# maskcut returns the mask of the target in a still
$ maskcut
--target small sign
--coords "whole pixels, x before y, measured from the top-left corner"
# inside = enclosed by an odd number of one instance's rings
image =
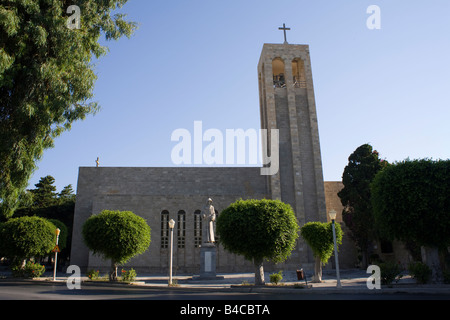
[[[58,245],[56,245],[52,251],[53,253],[57,252],[60,253],[60,249]]]

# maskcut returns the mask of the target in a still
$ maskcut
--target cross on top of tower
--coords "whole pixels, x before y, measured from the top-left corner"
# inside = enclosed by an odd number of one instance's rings
[[[286,31],[288,31],[292,29],[290,28],[286,28],[285,24],[284,22],[283,27],[280,27],[279,30],[283,30],[284,32],[284,44],[288,44],[287,40],[287,36]]]

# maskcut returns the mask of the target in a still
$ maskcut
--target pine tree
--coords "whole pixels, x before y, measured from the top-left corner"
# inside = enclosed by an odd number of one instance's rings
[[[55,180],[52,176],[47,176],[40,179],[39,183],[35,184],[36,189],[30,191],[33,193],[33,207],[38,208],[44,208],[49,207],[56,204],[57,198],[56,187],[54,186]]]
[[[73,188],[71,184],[68,184],[70,185],[64,187],[62,191],[58,194],[58,197],[61,203],[68,201],[70,201],[75,200],[75,196]]]

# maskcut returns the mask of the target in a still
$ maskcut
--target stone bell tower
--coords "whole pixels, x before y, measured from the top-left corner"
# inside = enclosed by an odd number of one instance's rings
[[[320,146],[313,82],[309,49],[309,45],[298,45],[288,44],[285,37],[285,44],[264,44],[258,67],[260,100],[261,125],[262,129],[279,129],[280,142],[279,149],[279,172],[274,176],[268,176],[269,191],[273,199],[279,199],[291,205],[296,213],[300,226],[311,221],[326,221],[326,212],[324,186]],[[285,31],[290,29],[285,28],[279,28]]]

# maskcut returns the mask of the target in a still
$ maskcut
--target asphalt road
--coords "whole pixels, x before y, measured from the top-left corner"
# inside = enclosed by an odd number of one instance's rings
[[[0,281],[0,300],[118,300],[178,300],[201,301],[227,300],[234,301],[244,300],[257,301],[274,301],[281,300],[285,301],[306,300],[417,300],[450,300],[450,292],[441,294],[421,294],[399,293],[392,294],[388,293],[384,294],[354,294],[350,293],[328,294],[317,294],[313,293],[303,294],[296,294],[279,292],[275,293],[254,293],[238,292],[230,290],[211,289],[207,291],[194,291],[187,289],[176,289],[178,290],[155,288],[147,288],[126,286],[85,285],[79,290],[69,290],[65,283],[47,284],[39,284],[26,282],[4,281]]]
[[[24,317],[28,315],[35,317],[38,310],[45,310],[46,315],[52,312],[89,319],[96,318],[132,316],[147,314],[159,314],[168,319],[200,319],[204,318],[217,319],[247,319],[253,317],[278,320],[295,314],[302,319],[312,310],[320,310],[321,317],[336,316],[336,310],[353,310],[356,316],[363,316],[358,310],[372,311],[374,315],[389,309],[390,316],[397,312],[402,318],[409,309],[414,317],[418,305],[422,308],[431,308],[439,314],[441,309],[446,311],[450,293],[437,295],[400,293],[392,294],[353,294],[349,293],[329,294],[308,293],[296,294],[279,292],[275,293],[248,293],[222,289],[194,290],[180,288],[174,289],[138,287],[96,284],[82,285],[81,290],[69,290],[64,283],[44,283],[17,282],[13,281],[0,281],[0,308],[5,315],[10,310]],[[429,306],[422,300],[440,300]],[[360,309],[355,303],[362,304]]]

